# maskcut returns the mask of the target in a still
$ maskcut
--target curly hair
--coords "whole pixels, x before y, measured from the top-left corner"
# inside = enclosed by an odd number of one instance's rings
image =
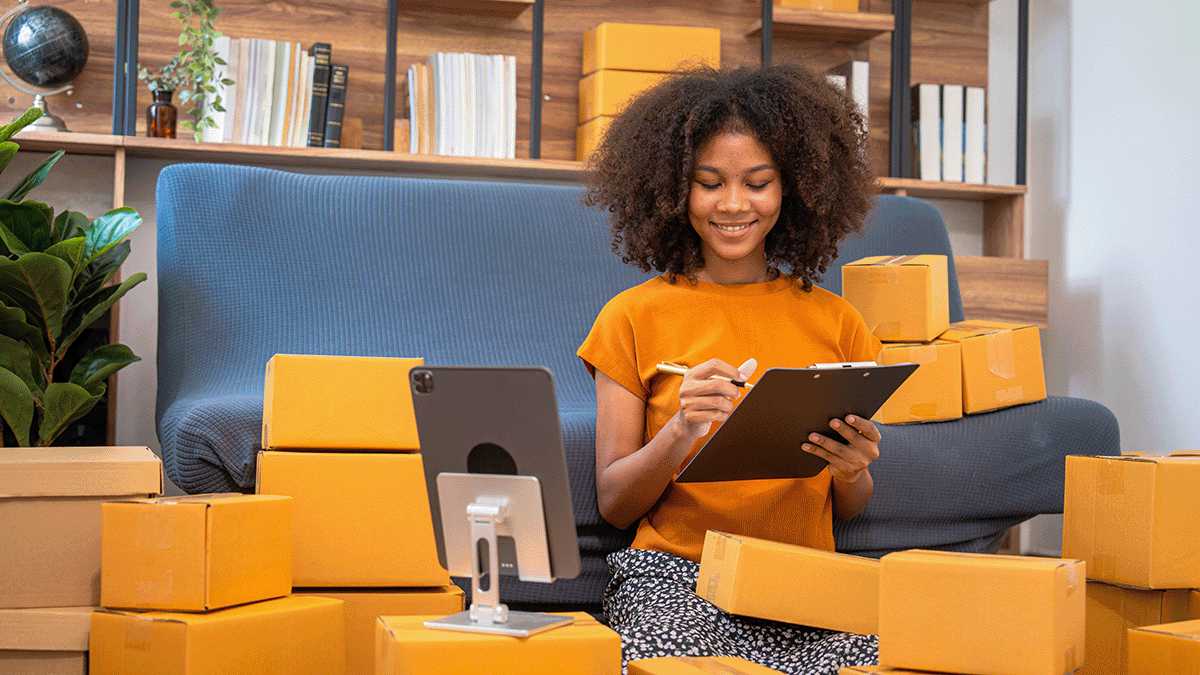
[[[687,70],[665,80],[637,97],[611,124],[592,158],[585,204],[602,207],[610,213],[613,234],[612,249],[626,263],[651,271],[693,279],[703,264],[700,238],[690,226],[687,203],[697,151],[713,136],[724,131],[752,134],[768,149],[781,173],[782,203],[778,221],[765,240],[767,266],[799,281],[808,291],[836,256],[842,237],[861,228],[875,190],[866,150],[865,121],[854,103],[833,85],[800,66],[779,65],[721,71],[705,67]]]

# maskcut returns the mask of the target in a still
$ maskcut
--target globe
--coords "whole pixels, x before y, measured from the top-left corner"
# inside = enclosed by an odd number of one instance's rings
[[[80,74],[87,62],[89,51],[88,39],[82,26],[76,18],[64,10],[51,6],[36,6],[19,13],[9,23],[3,34],[3,55],[11,70],[24,81],[37,87],[59,87],[70,83]]]

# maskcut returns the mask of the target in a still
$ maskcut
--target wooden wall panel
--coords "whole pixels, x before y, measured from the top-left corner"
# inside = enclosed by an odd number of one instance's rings
[[[715,27],[721,30],[722,66],[756,65],[760,63],[760,42],[758,36],[746,36],[745,32],[761,12],[759,2],[752,0],[712,0],[702,3],[691,0],[657,0],[651,3],[640,0],[549,0],[545,8],[545,39],[544,54],[542,158],[574,160],[578,107],[578,83],[581,77],[583,33],[597,24],[606,21]]]
[[[55,95],[47,99],[50,110],[64,119],[69,129],[76,132],[111,133],[111,120],[116,6],[114,0],[51,0],[45,3],[62,8],[79,20],[88,36],[89,46],[89,58],[83,72],[75,81],[73,93]],[[32,97],[17,90],[0,79],[0,117],[5,123],[32,103]],[[0,65],[10,72],[6,64]]]
[[[402,103],[402,87],[406,86],[406,71],[411,64],[425,61],[427,56],[435,52],[458,52],[467,51],[484,54],[501,54],[515,56],[517,61],[517,102],[516,157],[529,158],[530,102],[532,83],[532,7],[514,16],[497,13],[470,15],[460,10],[438,10],[429,5],[407,8],[402,0],[399,18],[397,60],[397,114]]]
[[[913,83],[946,83],[986,87],[988,60],[988,5],[967,3],[951,0],[913,0],[913,22],[911,76]]]

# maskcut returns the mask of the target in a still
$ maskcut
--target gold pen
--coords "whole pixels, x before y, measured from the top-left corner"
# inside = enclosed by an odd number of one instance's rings
[[[686,375],[688,368],[679,364],[667,362],[661,362],[656,365],[656,371],[662,373],[673,374],[682,376]],[[713,375],[709,379],[716,379],[732,383],[735,387],[753,388],[752,384],[744,381],[735,379],[720,375]]]

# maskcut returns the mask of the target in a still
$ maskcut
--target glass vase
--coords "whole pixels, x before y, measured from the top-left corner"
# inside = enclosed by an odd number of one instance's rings
[[[152,92],[153,101],[146,110],[147,136],[163,138],[176,138],[177,108],[172,104],[173,90],[157,90]]]

